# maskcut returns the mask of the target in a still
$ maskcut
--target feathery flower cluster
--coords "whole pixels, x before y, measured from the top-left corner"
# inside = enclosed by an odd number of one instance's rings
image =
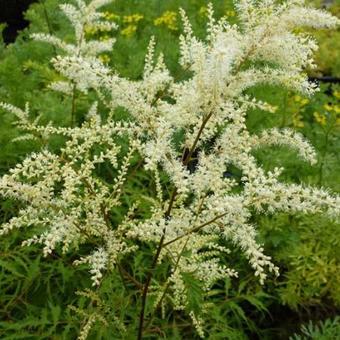
[[[60,8],[65,15],[69,20],[75,32],[75,39],[74,43],[66,43],[54,35],[40,33],[31,35],[34,40],[50,43],[61,51],[63,54],[52,60],[55,67],[58,70],[71,60],[73,65],[77,63],[82,66],[81,69],[95,67],[91,65],[96,62],[96,57],[104,52],[111,51],[115,41],[114,37],[103,40],[99,40],[87,39],[87,33],[92,32],[103,31],[107,32],[116,29],[117,25],[108,18],[106,13],[99,12],[98,9],[112,2],[112,0],[97,0],[91,1],[88,5],[82,0],[76,0],[76,4],[61,4]],[[54,82],[49,86],[54,90],[67,94],[71,94],[73,86],[80,91],[88,89],[83,86],[83,82],[74,81],[65,74],[66,78],[65,81]],[[82,73],[80,78],[85,76]]]
[[[172,271],[166,282],[146,286],[146,293],[151,292],[160,298],[156,301],[164,303],[163,295],[170,295],[173,299],[166,299],[174,308],[187,310],[202,337],[204,335],[197,311],[189,310],[184,276],[189,273],[207,290],[220,278],[237,276],[236,270],[220,263],[221,258],[228,258],[228,246],[234,245],[246,257],[262,284],[270,271],[277,274],[278,269],[264,253],[264,246],[256,242],[256,226],[251,223],[251,212],[255,210],[262,213],[289,212],[316,213],[323,212],[333,218],[340,214],[340,198],[324,190],[300,185],[289,185],[279,181],[282,168],[267,173],[252,154],[254,149],[267,145],[286,145],[308,162],[315,164],[315,151],[301,135],[287,129],[264,130],[258,135],[251,134],[246,127],[246,114],[251,107],[270,111],[274,108],[245,94],[245,90],[258,84],[273,84],[283,86],[306,95],[311,95],[316,89],[315,84],[309,83],[303,70],[313,64],[312,55],[316,48],[315,40],[303,34],[294,33],[296,27],[334,27],[339,21],[325,12],[305,7],[303,0],[276,1],[237,0],[236,6],[240,22],[238,26],[229,24],[226,18],[215,21],[211,5],[207,11],[209,21],[206,41],[196,38],[186,15],[181,9],[184,33],[180,38],[180,64],[192,73],[189,79],[177,82],[166,67],[162,56],[154,57],[155,41],[151,39],[141,80],[133,81],[121,77],[102,63],[97,55],[112,48],[113,41],[85,41],[84,30],[87,26],[115,26],[110,22],[102,21],[104,15],[96,10],[111,1],[94,0],[87,5],[81,0],[76,0],[77,6],[60,5],[75,29],[76,44],[68,44],[53,36],[35,35],[36,39],[52,43],[64,52],[53,60],[53,65],[68,81],[51,86],[70,94],[70,83],[83,92],[93,88],[111,113],[118,107],[124,107],[130,114],[130,122],[116,122],[114,114],[102,120],[95,103],[89,110],[88,119],[81,127],[65,128],[38,125],[30,121],[28,108],[24,111],[7,104],[0,105],[17,116],[20,127],[28,133],[50,136],[56,134],[64,136],[67,141],[59,154],[53,154],[47,149],[29,156],[0,180],[0,195],[26,201],[26,206],[19,214],[1,227],[0,235],[13,229],[31,226],[42,231],[24,244],[39,243],[43,245],[45,256],[60,247],[63,252],[76,251],[83,244],[90,242],[98,245],[91,253],[75,262],[89,264],[94,285],[99,285],[104,272],[116,268],[124,254],[138,252],[138,243],[143,242],[156,246],[155,265],[164,261],[171,263]],[[143,220],[134,216],[132,206],[122,223],[113,222],[112,211],[122,205],[121,196],[133,154],[143,159],[145,168],[156,183],[157,194],[149,199],[152,203],[151,216]],[[96,173],[97,165],[104,162],[110,165],[116,176],[112,184],[102,179]],[[232,164],[242,171],[242,180],[225,175]],[[172,182],[173,190],[169,197],[161,179],[160,172]],[[127,154],[121,147],[121,139],[130,145]]]

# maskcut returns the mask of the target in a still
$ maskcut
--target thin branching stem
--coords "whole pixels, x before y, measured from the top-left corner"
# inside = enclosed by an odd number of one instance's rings
[[[76,102],[76,84],[73,84],[72,90],[72,94],[71,109],[71,127],[74,127],[75,121]]]
[[[165,247],[187,236],[199,231],[205,227],[209,225],[226,216],[227,214],[228,213],[224,213],[220,215],[219,215],[208,221],[196,227],[189,230],[185,233],[177,237],[176,238],[165,243],[164,246]]]
[[[164,287],[162,295],[154,309],[154,312],[149,321],[146,328],[147,328],[151,325],[153,320],[155,316],[155,313],[157,310],[161,305],[166,296],[167,293],[170,287],[171,282],[168,280],[166,283],[165,287]],[[180,260],[182,257],[186,248],[187,244],[189,240],[189,237],[188,237],[185,242],[175,262],[174,268],[173,269],[173,273],[175,273],[179,265]]]
[[[140,316],[139,321],[139,326],[137,339],[140,340],[142,339],[144,327],[145,312],[147,297],[151,280],[159,258],[161,251],[163,247],[165,236],[165,231],[164,231],[159,243],[157,250],[155,255],[148,275],[144,286],[142,297],[142,304]]]
[[[47,24],[48,31],[50,35],[53,35],[53,31],[52,28],[48,14],[45,4],[45,2],[41,0],[40,2],[43,9],[44,16]],[[53,44],[52,47],[55,55],[57,55],[57,51],[55,46]]]
[[[164,243],[166,231],[166,228],[165,228],[159,243],[148,275],[144,287],[142,297],[142,305],[140,315],[138,333],[137,339],[141,340],[143,335],[144,326],[145,312],[147,297],[151,281],[162,249],[164,247]],[[195,139],[192,146],[187,154],[183,153],[182,164],[187,167],[195,150],[205,127],[214,112],[212,111],[206,116],[205,116]],[[178,192],[177,188],[174,188],[169,203],[168,208],[165,214],[165,218],[169,218],[175,202]]]
[[[333,126],[331,126],[325,131],[324,146],[323,150],[321,154],[321,159],[319,169],[318,180],[318,184],[321,186],[323,183],[324,173],[324,169],[325,161],[328,151],[329,138],[332,130]]]

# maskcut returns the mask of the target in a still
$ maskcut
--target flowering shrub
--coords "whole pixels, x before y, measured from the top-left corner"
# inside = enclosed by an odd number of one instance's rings
[[[141,307],[138,330],[138,340],[144,335],[148,313],[161,307],[165,314],[167,308],[186,311],[200,336],[204,336],[202,317],[209,311],[208,292],[217,281],[239,275],[227,260],[231,245],[240,248],[262,285],[270,272],[278,276],[278,269],[264,251],[264,246],[256,242],[256,226],[252,222],[252,213],[298,212],[311,214],[322,212],[335,219],[340,213],[340,198],[322,189],[280,182],[281,167],[265,172],[252,152],[267,145],[290,147],[303,159],[313,165],[317,162],[314,148],[298,133],[289,129],[265,129],[259,134],[250,133],[246,124],[247,113],[254,108],[272,112],[274,107],[246,94],[247,90],[259,84],[279,85],[310,97],[318,88],[308,81],[304,69],[314,66],[312,55],[318,46],[311,37],[296,32],[295,27],[306,26],[318,28],[335,26],[339,21],[325,12],[306,7],[302,0],[284,2],[243,0],[235,2],[240,25],[230,25],[225,17],[217,22],[209,5],[207,36],[204,41],[195,37],[185,12],[180,10],[185,33],[180,38],[180,64],[190,76],[186,80],[177,81],[166,67],[162,54],[155,56],[155,40],[151,38],[145,61],[143,79],[134,81],[121,77],[101,61],[101,54],[111,49],[115,39],[90,40],[85,32],[108,31],[117,28],[99,9],[112,0],[94,0],[88,3],[77,0],[76,5],[66,4],[60,6],[74,28],[75,37],[72,43],[47,34],[34,34],[34,39],[52,44],[60,52],[51,62],[63,79],[50,84],[52,89],[75,98],[75,94],[96,94],[97,99],[88,110],[85,121],[81,126],[61,127],[39,124],[39,119],[31,119],[28,105],[23,109],[2,102],[0,106],[17,116],[17,124],[24,132],[20,139],[37,139],[45,144],[41,151],[30,155],[0,179],[1,195],[25,202],[18,215],[1,226],[0,235],[15,229],[31,226],[35,232],[23,245],[42,244],[45,257],[56,251],[80,253],[74,265],[88,265],[94,286],[100,285],[104,276],[115,270],[140,289]],[[147,198],[149,203],[147,207],[123,199],[127,183],[136,171],[144,171],[155,182],[155,195]],[[141,282],[121,267],[124,258],[135,258],[147,244],[153,258]],[[62,137],[65,143],[58,152],[52,152],[48,141],[55,135]],[[78,338],[85,339],[93,323],[101,318],[91,315]],[[105,178],[100,171],[101,165],[111,170],[112,180]],[[165,275],[155,276],[155,270],[163,265],[167,268]],[[117,111],[122,108],[128,113],[124,119],[118,119]],[[240,179],[232,175],[231,167],[240,169]],[[143,167],[130,168],[136,158]],[[198,291],[199,299],[192,299],[193,287]],[[117,209],[126,213],[122,218],[117,218]]]

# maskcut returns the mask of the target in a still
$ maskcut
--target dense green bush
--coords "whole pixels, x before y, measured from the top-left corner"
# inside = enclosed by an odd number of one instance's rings
[[[281,267],[281,277],[271,278],[265,287],[259,285],[247,263],[237,252],[230,254],[234,265],[242,276],[237,282],[226,280],[218,285],[209,293],[214,306],[205,326],[209,339],[286,339],[300,328],[300,324],[312,319],[316,321],[334,317],[340,312],[340,283],[339,224],[317,216],[308,217],[280,214],[279,216],[255,215],[254,218],[260,226],[260,236],[273,260]],[[117,278],[106,278],[97,292],[85,290],[91,281],[81,268],[74,268],[72,255],[62,257],[54,251],[51,258],[43,259],[39,247],[21,248],[21,242],[29,236],[29,231],[21,230],[0,239],[0,339],[74,339],[83,325],[82,320],[96,312],[102,317],[92,330],[92,339],[134,339],[137,320],[135,306],[139,289],[127,297]],[[325,84],[314,98],[309,100],[279,88],[262,86],[250,91],[278,106],[276,112],[264,115],[256,110],[248,115],[247,125],[251,131],[258,131],[260,127],[294,127],[308,137],[320,155],[319,163],[314,167],[306,165],[285,148],[258,151],[255,156],[269,169],[283,165],[286,171],[281,175],[285,181],[311,184],[330,188],[333,192],[340,192],[340,86]],[[31,26],[21,33],[15,43],[6,46],[0,40],[0,101],[23,107],[29,101],[35,118],[40,114],[42,123],[52,122],[60,126],[71,126],[72,99],[48,90],[48,84],[60,76],[50,68],[50,60],[57,52],[50,46],[30,40],[29,35],[36,32],[49,32],[65,38],[72,37],[67,20],[56,10],[59,0],[46,0],[32,5],[26,14]],[[198,35],[203,35],[203,27],[206,20],[206,2],[202,0],[174,0],[165,2],[158,0],[118,0],[107,10],[115,14],[110,17],[121,26],[114,34],[117,39],[115,51],[110,55],[102,55],[104,61],[115,66],[122,75],[134,79],[141,77],[146,49],[150,36],[154,34],[159,43],[157,48],[165,53],[166,64],[179,79],[185,79],[188,75],[177,67],[178,50],[177,39],[182,29],[177,11],[180,6],[186,10]],[[25,142],[12,115],[1,111],[0,120],[0,173],[4,174],[27,154],[42,147],[44,140]],[[321,46],[317,59],[320,67],[310,75],[340,75],[340,67],[338,55],[339,31],[319,32]],[[180,314],[163,319],[155,317],[153,325],[153,338],[188,339],[197,338],[186,318]],[[138,198],[144,206],[148,206],[148,197],[154,195],[156,183],[150,183],[148,176],[141,173],[130,183],[125,199]],[[334,339],[339,333],[338,323],[327,321],[319,327],[311,324],[302,328],[302,336],[295,335],[292,339]],[[19,210],[19,203],[8,199],[0,199],[0,223],[8,221]],[[150,259],[141,257],[125,263],[128,272],[139,279],[142,275],[141,268],[149,265]],[[75,121],[79,125],[84,119],[83,113],[91,98],[76,93]],[[214,2],[217,16],[227,15],[234,21],[235,13],[230,1]],[[192,302],[199,306],[200,289],[189,276],[186,281]],[[58,149],[63,141],[56,138],[51,142],[51,148]],[[87,32],[105,39],[105,32]],[[132,322],[127,327],[121,320],[123,315]],[[122,315],[112,313],[112,306],[116,306]],[[338,15],[340,6],[334,6],[332,11]],[[137,159],[133,161],[135,168],[140,167]],[[125,213],[117,211],[117,220]],[[110,178],[104,167],[101,172]],[[232,176],[240,176],[236,169]]]

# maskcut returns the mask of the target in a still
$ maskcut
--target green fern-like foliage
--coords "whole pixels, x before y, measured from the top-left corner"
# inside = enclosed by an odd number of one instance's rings
[[[295,334],[289,339],[292,340],[335,340],[340,339],[340,318],[338,316],[333,319],[327,319],[324,321],[315,323],[311,321],[307,324],[302,326],[299,334]]]

